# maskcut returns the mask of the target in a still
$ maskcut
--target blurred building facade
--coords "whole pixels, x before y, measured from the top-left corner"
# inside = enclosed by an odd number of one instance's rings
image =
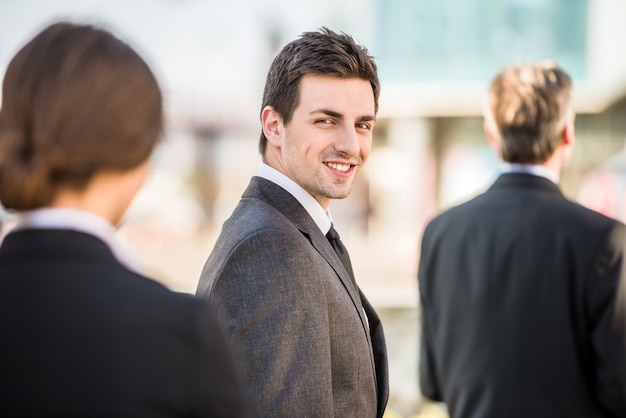
[[[562,179],[566,194],[575,196],[583,176],[622,147],[625,136],[626,55],[619,53],[618,42],[625,33],[620,17],[626,15],[624,0],[389,0],[319,0],[315,2],[280,0],[236,0],[228,3],[215,0],[136,0],[132,2],[91,0],[26,0],[0,3],[0,67],[4,67],[17,48],[45,24],[63,17],[107,25],[142,51],[164,85],[169,121],[168,135],[158,156],[154,176],[128,217],[132,219],[152,219],[153,231],[143,234],[147,243],[165,242],[172,237],[157,238],[165,220],[175,235],[184,237],[192,231],[215,234],[236,203],[260,159],[257,150],[260,103],[266,70],[278,49],[301,33],[324,26],[349,33],[359,42],[366,45],[378,63],[382,85],[380,110],[371,159],[348,200],[335,202],[332,210],[357,259],[363,253],[362,273],[370,287],[385,284],[378,294],[381,303],[415,304],[414,294],[392,289],[396,280],[402,285],[414,282],[419,235],[425,222],[438,211],[485,188],[497,172],[497,159],[483,138],[481,111],[489,79],[507,63],[527,60],[552,59],[574,76],[578,147]],[[133,230],[136,240],[143,233]]]
[[[267,4],[264,14],[257,10],[253,22],[238,45],[250,44],[253,38],[262,45],[254,63],[250,61],[246,93],[236,93],[235,105],[225,105],[209,96],[198,98],[192,112],[179,112],[190,106],[175,106],[174,111],[208,152],[198,152],[199,179],[212,178],[203,190],[209,217],[218,225],[228,214],[257,165],[256,142],[259,130],[258,117],[263,77],[273,55],[287,42],[305,30],[313,30],[323,25],[350,33],[376,57],[383,85],[379,118],[372,157],[352,197],[333,205],[333,210],[354,241],[367,243],[365,251],[377,246],[392,254],[386,258],[396,268],[384,267],[383,271],[414,277],[418,238],[424,224],[434,213],[485,188],[497,173],[498,160],[483,138],[481,111],[489,79],[507,63],[548,58],[563,66],[574,78],[576,121],[578,144],[573,159],[563,175],[563,188],[570,197],[575,197],[583,176],[622,147],[626,132],[623,97],[626,92],[626,59],[617,51],[617,42],[625,34],[618,16],[625,16],[626,8],[622,0],[445,0],[434,2],[408,0],[322,1],[314,5],[276,0]],[[380,271],[376,266],[367,266],[366,271]]]

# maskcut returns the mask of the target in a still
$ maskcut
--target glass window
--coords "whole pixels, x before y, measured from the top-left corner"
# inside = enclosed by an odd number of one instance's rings
[[[550,59],[562,66],[575,78],[584,78],[585,74],[587,0],[377,0],[379,22],[376,55],[382,81],[483,81],[488,79],[507,63],[531,60]]]

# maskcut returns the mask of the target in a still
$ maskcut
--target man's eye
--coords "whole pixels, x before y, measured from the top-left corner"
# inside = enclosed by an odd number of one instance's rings
[[[330,119],[320,119],[316,121],[316,123],[327,124],[331,124],[334,122]]]
[[[357,126],[356,127],[360,129],[367,129],[367,130],[371,129],[370,125],[366,123],[359,123],[355,125]]]

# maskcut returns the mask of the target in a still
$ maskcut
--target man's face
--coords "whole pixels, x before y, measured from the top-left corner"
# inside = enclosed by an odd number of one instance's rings
[[[365,163],[370,153],[372,140],[372,130],[375,123],[375,107],[373,91],[369,81],[357,78],[343,79],[329,76],[307,75],[300,80],[299,102],[294,110],[291,121],[283,127],[284,136],[280,153],[281,171],[305,189],[327,210],[331,200],[345,198],[350,194],[355,177]]]

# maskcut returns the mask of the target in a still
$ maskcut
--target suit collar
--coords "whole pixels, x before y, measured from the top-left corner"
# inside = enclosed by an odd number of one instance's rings
[[[254,176],[241,198],[258,199],[268,204],[277,210],[308,238],[314,248],[334,270],[348,293],[359,316],[371,350],[372,359],[376,373],[374,377],[376,381],[378,397],[378,416],[382,416],[388,399],[388,372],[384,336],[380,319],[374,309],[359,289],[355,289],[347,272],[328,240],[298,200],[283,188],[269,180]]]
[[[284,189],[271,181],[256,176],[251,179],[248,187],[244,192],[242,198],[253,198],[266,202],[277,210],[305,235],[319,254],[324,258],[337,274],[353,301],[361,318],[364,327],[368,329],[367,320],[363,312],[359,290],[354,288],[352,281],[339,258],[323,233],[297,199]]]
[[[489,191],[500,191],[510,189],[524,189],[561,196],[564,197],[558,185],[546,178],[532,174],[526,173],[504,173],[500,175],[489,189]]]
[[[282,187],[269,180],[259,177],[253,176],[247,188],[243,193],[242,198],[252,198],[261,200],[269,204],[290,220],[298,229],[307,235],[311,235],[317,230],[321,236],[322,233],[307,211],[297,199]]]
[[[114,256],[107,244],[99,238],[87,233],[68,229],[41,229],[28,229],[14,230],[8,233],[2,242],[0,249],[1,257],[19,261],[30,262],[41,257],[63,258],[69,262],[82,263],[113,263],[120,264]]]
[[[305,235],[316,249],[329,263],[337,272],[343,281],[351,282],[346,271],[341,262],[323,233],[305,209],[298,200],[283,188],[268,180],[258,177],[253,177],[242,198],[255,198],[264,201],[276,209],[284,216],[298,229]],[[347,286],[349,289],[353,286]]]
[[[557,185],[559,181],[559,175],[548,168],[542,165],[528,164],[523,164],[515,163],[503,162],[501,167],[502,173],[524,173],[531,174],[549,179]]]
[[[330,230],[332,219],[324,210],[316,199],[302,187],[283,173],[264,163],[261,163],[258,171],[257,176],[270,181],[280,186],[288,192],[302,205],[320,229],[324,235]]]
[[[124,247],[115,235],[116,230],[115,227],[103,218],[93,213],[71,208],[56,208],[46,207],[20,213],[17,217],[18,221],[14,229],[15,231],[27,229],[54,229],[78,231],[96,237],[105,243],[119,262],[126,266],[128,269],[141,274],[141,268],[139,262],[128,248]]]

